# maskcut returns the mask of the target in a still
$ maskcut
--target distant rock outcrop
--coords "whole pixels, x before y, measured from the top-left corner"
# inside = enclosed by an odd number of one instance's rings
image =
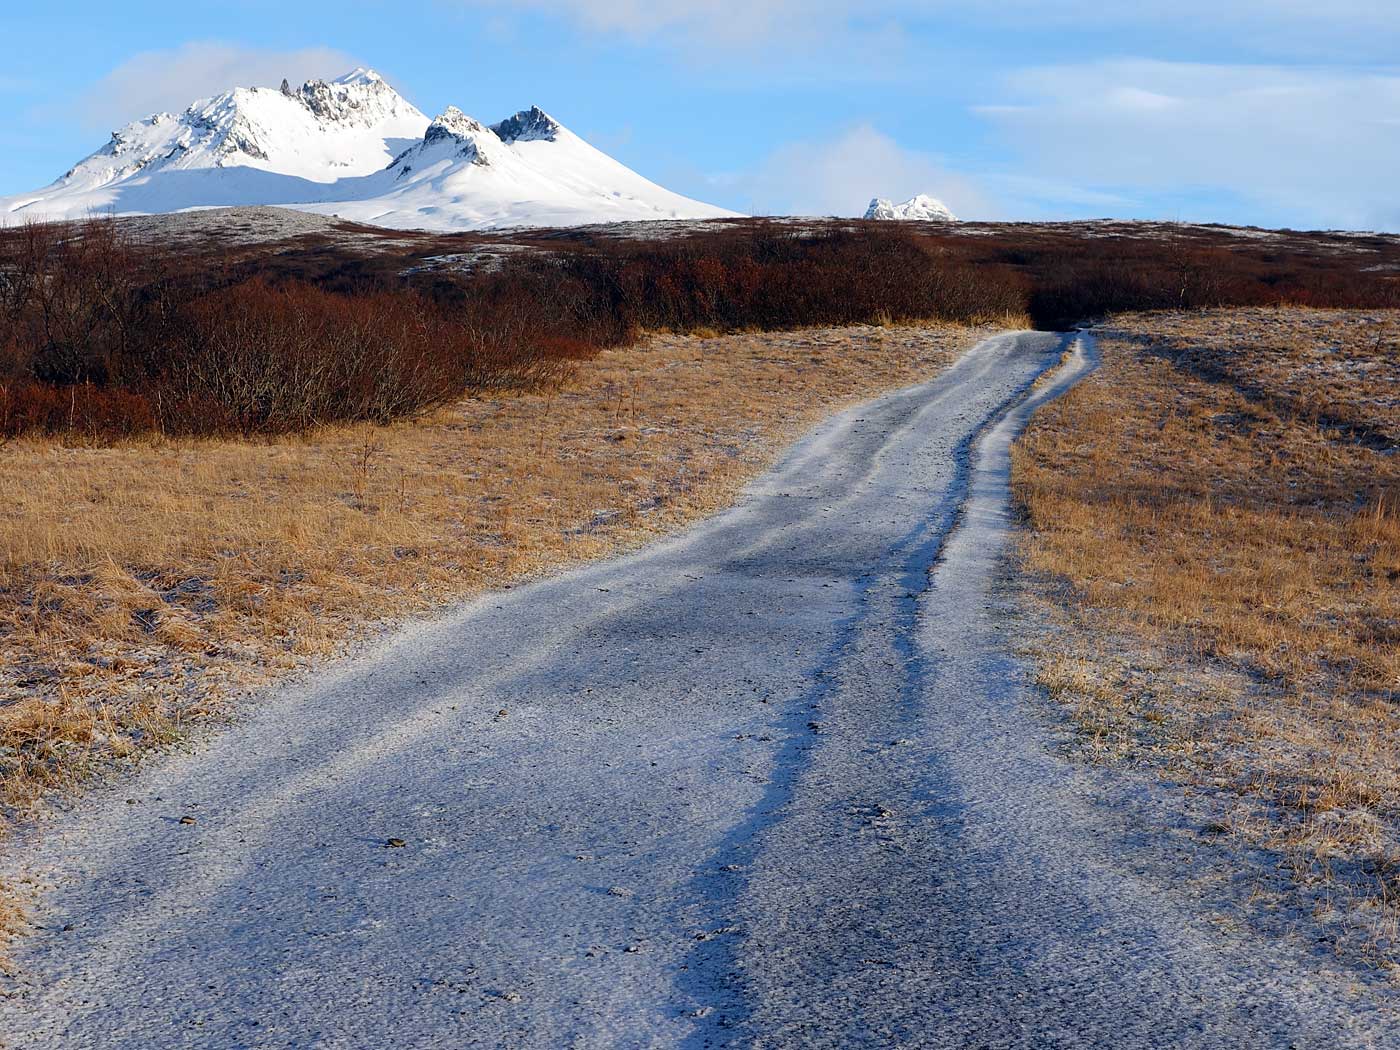
[[[900,204],[881,198],[873,199],[864,215],[865,219],[885,220],[932,221],[957,221],[957,218],[945,204],[935,198],[920,194]]]

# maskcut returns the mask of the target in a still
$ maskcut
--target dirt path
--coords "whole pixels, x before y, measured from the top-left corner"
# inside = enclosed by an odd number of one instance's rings
[[[1032,409],[1089,367],[1082,349],[1050,382],[1030,390],[1066,347],[1056,336],[1017,333],[985,341],[936,380],[836,417],[793,450],[734,510],[642,554],[478,601],[304,687],[284,692],[197,753],[164,761],[115,793],[95,797],[40,850],[55,885],[22,958],[29,976],[0,1009],[0,1029],[24,1047],[953,1047],[1321,1047],[1394,1045],[1307,963],[1218,935],[1183,897],[1145,875],[1121,840],[1106,833],[1076,774],[1053,757],[1026,706],[1022,673],[1003,652],[994,584],[1007,516],[1007,446]]]

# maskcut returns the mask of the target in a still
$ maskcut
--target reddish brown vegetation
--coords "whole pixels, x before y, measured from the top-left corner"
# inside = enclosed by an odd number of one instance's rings
[[[934,249],[898,229],[838,230],[799,234],[780,226],[762,226],[676,242],[621,242],[606,250],[568,256],[557,268],[603,297],[624,327],[685,331],[699,328],[780,330],[810,325],[867,323],[883,319],[970,322],[1025,313],[1026,281],[1020,274],[983,270],[965,260]]]
[[[1108,235],[1102,227],[958,227],[857,224],[718,223],[660,240],[626,240],[591,231],[537,231],[504,241],[485,235],[421,238],[411,251],[387,249],[371,238],[361,251],[311,238],[229,254],[162,251],[127,239],[119,222],[98,221],[74,226],[33,226],[0,233],[0,434],[69,433],[99,441],[151,429],[177,434],[280,432],[336,421],[385,422],[424,410],[474,390],[539,383],[573,360],[632,342],[642,330],[757,330],[909,320],[972,322],[1028,315],[1040,327],[1058,329],[1110,311],[1288,303],[1366,307],[1400,305],[1400,285],[1391,265],[1400,252],[1391,242],[1301,234],[1250,238],[1196,228],[1145,227]],[[433,258],[504,244],[512,248],[500,265],[453,270],[432,264]]]
[[[1367,272],[1352,258],[1297,252],[1278,252],[1209,244],[1184,238],[1162,240],[1113,238],[1083,243],[1068,251],[1062,246],[1024,252],[1024,267],[1037,275],[1027,308],[1038,327],[1053,330],[1069,328],[1080,322],[1120,312],[1216,308],[1224,306],[1400,307],[1400,283],[1389,273]]]
[[[9,325],[0,368],[0,434],[71,432],[100,440],[155,429],[170,433],[285,432],[333,421],[387,422],[454,399],[465,390],[531,384],[557,370],[560,360],[578,351],[549,338],[546,326],[499,324],[489,329],[475,323],[470,311],[449,309],[407,286],[342,295],[291,279],[278,284],[213,266],[181,272],[179,259],[130,243],[111,222],[92,222],[73,229],[31,226],[0,239],[0,308]]]
[[[64,433],[85,434],[92,438],[134,435],[156,429],[157,422],[147,397],[119,389],[106,389],[87,383],[58,386],[20,380],[0,385],[0,436],[14,436],[26,433],[56,435]]]

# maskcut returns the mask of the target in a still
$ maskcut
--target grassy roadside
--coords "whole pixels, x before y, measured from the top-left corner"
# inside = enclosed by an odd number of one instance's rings
[[[1400,973],[1400,456],[1400,315],[1390,312],[1251,309],[1116,317],[1099,330],[1103,367],[1068,396],[1039,413],[1014,454],[1014,487],[1028,518],[1023,543],[1028,593],[1048,619],[1036,653],[1042,683],[1071,712],[1082,753],[1097,760],[1134,764],[1212,800],[1218,816],[1200,830],[1204,837],[1225,836],[1270,858],[1294,899],[1265,904],[1309,907],[1335,948]]]
[[[929,376],[985,333],[957,326],[831,329],[708,338],[666,335],[577,364],[570,379],[543,393],[463,401],[421,421],[382,427],[336,427],[274,440],[156,440],[74,448],[46,440],[19,440],[0,450],[0,790],[6,822],[22,818],[48,793],[71,788],[93,769],[173,738],[188,721],[220,712],[233,695],[261,686],[371,630],[376,623],[634,546],[722,507],[800,431],[838,407]]]

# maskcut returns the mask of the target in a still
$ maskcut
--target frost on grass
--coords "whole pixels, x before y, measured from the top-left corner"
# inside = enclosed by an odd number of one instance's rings
[[[267,440],[141,438],[91,448],[39,437],[15,440],[0,463],[0,543],[6,554],[0,569],[0,696],[0,804],[11,819],[45,796],[77,785],[93,770],[172,740],[186,724],[224,711],[230,699],[291,673],[393,618],[632,547],[720,508],[802,428],[840,406],[931,376],[984,333],[972,328],[928,326],[902,329],[852,328],[710,338],[662,336],[582,362],[569,382],[538,392],[464,399],[426,419],[385,427],[341,426]]]
[[[1070,713],[1079,753],[1098,760],[1136,765],[1187,787],[1204,814],[1200,832],[1260,852],[1277,877],[1259,899],[1310,912],[1324,922],[1324,940],[1385,968],[1400,964],[1400,705],[1400,458],[1400,317],[1390,311],[1254,310],[1120,316],[1100,328],[1101,370],[1037,418],[1016,453],[1015,486],[1028,517],[1023,549],[1031,596],[1047,615],[1047,630],[1037,641],[1040,684]]]

